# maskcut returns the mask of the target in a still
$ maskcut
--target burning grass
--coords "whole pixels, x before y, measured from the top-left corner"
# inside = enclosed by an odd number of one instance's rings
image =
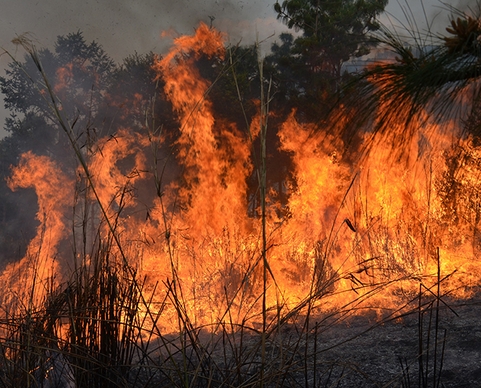
[[[478,207],[475,197],[452,194],[467,189],[476,193],[477,148],[461,139],[459,148],[449,148],[435,122],[426,121],[408,146],[411,158],[401,161],[392,158],[390,151],[380,146],[357,166],[347,163],[342,155],[343,144],[338,136],[327,136],[311,124],[298,122],[293,112],[278,130],[282,150],[291,154],[294,179],[278,191],[288,190],[288,204],[277,204],[276,188],[266,186],[266,134],[272,114],[269,110],[269,84],[262,83],[260,111],[245,134],[235,126],[216,123],[208,97],[210,86],[192,66],[200,56],[224,55],[222,35],[201,24],[194,36],[179,38],[171,52],[155,66],[179,119],[180,135],[176,145],[176,161],[182,168],[181,180],[165,183],[162,129],[146,125],[144,135],[123,129],[84,148],[79,141],[82,137],[67,120],[31,43],[23,43],[42,75],[47,99],[77,158],[77,168],[69,179],[49,158],[24,153],[18,166],[12,168],[11,188],[34,187],[39,200],[39,230],[21,263],[9,266],[2,274],[6,288],[3,295],[0,383],[6,386],[113,386],[341,386],[347,369],[355,369],[353,365],[324,358],[329,347],[319,345],[328,329],[357,315],[375,311],[377,325],[417,311],[419,318],[419,380],[439,385],[445,343],[438,324],[440,307],[448,297],[466,297],[480,284],[475,257],[478,248]],[[408,364],[403,358],[400,371],[392,382],[410,386]],[[254,174],[259,181],[253,204],[247,202],[247,179]],[[434,332],[425,343],[423,315],[431,313],[427,332]],[[257,138],[262,145],[258,160],[250,155]],[[449,153],[462,152],[466,163],[457,163]]]

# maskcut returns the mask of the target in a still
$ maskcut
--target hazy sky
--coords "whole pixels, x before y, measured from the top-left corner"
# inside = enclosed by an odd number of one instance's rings
[[[171,38],[161,38],[162,32],[167,31],[174,37],[180,34],[191,33],[200,20],[210,24],[210,17],[214,18],[213,25],[218,29],[228,33],[231,42],[236,43],[242,39],[242,43],[252,43],[258,35],[261,40],[273,35],[268,46],[286,27],[276,20],[276,15],[273,9],[274,0],[135,0],[0,0],[0,46],[22,59],[25,54],[10,43],[15,36],[28,32],[35,36],[38,46],[51,48],[57,36],[73,32],[82,31],[87,41],[97,40],[114,60],[118,61],[135,52],[144,53],[151,51],[162,53],[170,46]],[[402,9],[418,17],[419,25],[423,30],[423,10],[420,0],[391,0],[386,11],[405,22]],[[424,0],[427,17],[430,21],[444,7],[439,0]],[[469,4],[475,4],[476,0],[445,1],[459,7],[465,7]],[[9,60],[3,54],[0,58],[0,74],[4,75],[4,70]],[[437,17],[439,25],[445,27],[447,18],[445,15]],[[0,108],[0,128],[3,123],[5,115],[2,104]],[[385,17],[384,22],[389,23]]]

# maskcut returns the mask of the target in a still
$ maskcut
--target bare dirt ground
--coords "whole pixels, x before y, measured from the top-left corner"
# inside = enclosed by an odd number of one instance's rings
[[[450,301],[445,304],[440,303],[437,336],[435,322],[436,310],[432,309],[431,322],[429,310],[422,315],[422,331],[420,331],[420,318],[418,313],[414,312],[400,319],[377,324],[374,316],[359,316],[351,318],[345,322],[331,326],[321,333],[318,343],[319,357],[324,364],[337,363],[337,367],[332,369],[329,378],[325,373],[317,378],[318,386],[359,387],[431,387],[462,388],[481,387],[481,294],[467,301]],[[421,367],[425,373],[418,373]]]
[[[266,345],[265,387],[350,388],[481,388],[481,292],[476,297],[461,301],[442,298],[437,309],[435,296],[426,299],[420,310],[414,301],[410,312],[393,320],[389,316],[380,321],[378,313],[374,312],[342,318],[335,322],[336,316],[329,317],[313,314],[310,319],[310,331],[293,323],[283,327],[280,331],[268,338]],[[251,331],[244,335],[234,353],[232,349],[233,337],[227,338],[220,334],[205,333],[205,342],[217,345],[210,348],[207,358],[202,356],[204,364],[192,363],[195,372],[205,367],[209,378],[198,379],[190,386],[249,387],[259,386],[259,373],[261,361],[260,335]],[[172,386],[171,379],[161,377],[153,379],[155,387]]]

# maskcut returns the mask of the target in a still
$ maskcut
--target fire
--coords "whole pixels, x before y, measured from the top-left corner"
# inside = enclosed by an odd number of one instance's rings
[[[68,238],[68,208],[94,207],[94,212],[76,212],[74,223],[89,227],[103,239],[116,233],[118,245],[112,253],[128,260],[156,291],[151,304],[171,298],[182,299],[184,313],[197,325],[210,325],[229,319],[233,321],[259,320],[262,255],[260,219],[249,209],[247,180],[259,169],[251,155],[255,140],[259,135],[259,117],[253,119],[250,136],[231,123],[216,120],[209,97],[210,85],[194,66],[199,57],[222,58],[225,54],[223,35],[201,23],[194,35],[175,38],[172,50],[155,64],[155,69],[165,82],[165,91],[178,117],[180,134],[175,145],[175,157],[182,175],[174,182],[166,182],[155,172],[152,153],[153,143],[162,141],[162,137],[134,134],[127,128],[119,129],[115,135],[99,140],[85,155],[91,179],[88,185],[84,170],[77,171],[79,189],[89,193],[82,198],[72,191],[76,184],[48,158],[26,153],[18,166],[12,169],[11,189],[34,187],[38,199],[38,233],[29,246],[26,256],[19,265],[11,265],[3,272],[2,279],[12,279],[12,272],[21,269],[32,285],[53,276],[58,282],[67,275],[68,261],[57,245]],[[298,122],[293,111],[279,128],[267,128],[277,131],[282,151],[290,154],[293,164],[293,180],[287,183],[288,203],[280,206],[271,194],[267,215],[268,310],[292,311],[311,296],[321,311],[356,305],[367,299],[374,308],[396,310],[400,300],[417,292],[420,283],[430,286],[435,282],[439,264],[443,289],[455,296],[467,297],[470,286],[479,285],[480,274],[474,259],[481,246],[476,231],[480,220],[477,200],[461,194],[479,183],[479,148],[462,139],[458,151],[463,153],[464,162],[454,166],[448,152],[455,152],[437,122],[426,120],[413,123],[418,134],[407,143],[409,160],[396,159],[382,141],[373,144],[371,152],[356,165],[342,158],[344,146],[338,135],[328,135],[312,124]],[[161,326],[169,328],[178,311],[173,301],[163,312]],[[448,192],[446,181],[454,175],[460,192]],[[391,129],[395,135],[405,130],[400,123]],[[450,208],[453,195],[459,195],[456,209]],[[59,80],[69,76],[68,67],[58,74]],[[285,188],[271,188],[272,194]],[[110,229],[106,226],[104,216],[108,217]],[[107,209],[103,216],[98,207]],[[368,132],[363,141],[370,141]]]
[[[56,81],[57,81],[54,87],[54,92],[58,93],[64,90],[69,86],[70,80],[74,77],[73,72],[73,63],[70,63],[63,67],[60,67],[56,72]]]
[[[22,188],[33,188],[37,194],[38,202],[38,209],[36,218],[39,222],[36,235],[29,244],[24,258],[18,263],[11,263],[1,275],[3,284],[7,285],[2,296],[7,301],[27,306],[31,303],[39,303],[51,289],[63,279],[57,277],[62,274],[59,270],[63,263],[59,262],[58,244],[67,236],[68,222],[66,216],[69,203],[72,194],[73,184],[54,162],[45,156],[36,156],[30,152],[23,154],[18,166],[12,169],[12,174],[8,184],[13,191]],[[59,191],[59,187],[65,188]]]
[[[250,144],[233,125],[222,127],[216,126],[211,106],[207,95],[209,86],[192,64],[202,55],[222,57],[224,53],[224,37],[219,33],[208,28],[205,24],[201,24],[193,37],[178,37],[174,42],[174,47],[168,55],[157,63],[156,68],[165,80],[165,90],[179,116],[181,136],[178,140],[178,161],[185,167],[184,184],[179,189],[179,200],[189,207],[181,216],[194,237],[212,232],[216,235],[220,234],[224,227],[237,225],[242,228],[245,222],[246,204],[244,199],[247,188],[246,179],[252,170],[249,162]]]
[[[129,190],[142,178],[142,174],[146,169],[146,163],[145,156],[142,151],[143,140],[130,133],[124,129],[120,129],[115,135],[100,140],[93,152],[89,165],[89,169],[93,177],[93,185],[98,192],[100,205],[109,210],[110,213],[121,207],[128,207],[134,205],[134,198],[129,194]],[[130,158],[134,159],[132,161],[128,160]]]

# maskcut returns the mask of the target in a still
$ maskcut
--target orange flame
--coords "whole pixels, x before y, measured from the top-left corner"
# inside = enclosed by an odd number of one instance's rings
[[[294,180],[289,185],[288,202],[284,212],[276,212],[273,203],[267,219],[269,279],[267,300],[270,308],[294,309],[312,294],[321,299],[318,305],[323,309],[357,305],[367,297],[373,306],[396,310],[399,298],[417,291],[420,281],[432,286],[439,263],[446,289],[458,290],[458,296],[465,297],[465,288],[479,283],[480,273],[474,262],[481,245],[477,232],[479,222],[478,201],[460,195],[457,205],[467,219],[456,217],[448,211],[451,194],[444,189],[447,178],[463,189],[472,189],[479,181],[478,148],[466,141],[460,141],[466,158],[453,175],[447,152],[451,147],[438,123],[428,120],[422,125],[417,121],[417,134],[408,145],[410,158],[406,161],[393,160],[391,151],[380,141],[358,167],[348,164],[341,156],[344,145],[337,136],[326,135],[316,126],[296,121],[294,111],[277,130],[282,150],[292,155]],[[100,139],[89,156],[88,166],[99,203],[114,224],[130,260],[153,284],[167,278],[169,287],[157,291],[156,300],[163,300],[175,290],[185,303],[185,310],[196,324],[208,324],[224,319],[229,309],[231,319],[241,321],[260,310],[260,221],[248,213],[247,181],[256,167],[251,160],[252,141],[233,124],[216,121],[208,94],[210,86],[194,65],[201,56],[222,58],[224,54],[224,36],[202,23],[194,35],[177,38],[171,51],[155,63],[155,69],[165,82],[165,91],[178,115],[180,134],[176,144],[177,163],[184,169],[180,180],[173,183],[154,182],[153,194],[141,198],[138,192],[152,183],[153,170],[148,151],[153,140],[120,128],[115,136]],[[45,280],[49,273],[59,273],[56,246],[66,235],[65,209],[71,203],[73,182],[48,159],[26,153],[8,183],[12,189],[34,187],[38,197],[40,228],[20,266],[27,270],[32,257],[40,257],[37,278]],[[177,312],[164,310],[161,325],[168,329]],[[2,275],[3,279],[11,278],[13,267],[8,267]],[[257,134],[259,125],[257,116],[252,123],[252,133]],[[392,132],[399,135],[405,128],[393,124]]]
[[[13,191],[22,188],[34,188],[38,198],[38,204],[37,219],[40,223],[36,235],[29,244],[25,256],[20,262],[9,265],[1,276],[3,284],[7,285],[3,297],[12,302],[17,299],[20,304],[27,306],[30,299],[34,302],[42,299],[47,293],[53,278],[57,283],[61,274],[57,248],[60,241],[67,236],[68,227],[65,216],[67,207],[72,202],[72,190],[73,184],[54,162],[45,156],[35,156],[30,151],[21,156],[20,164],[12,170],[12,175],[7,184]],[[58,190],[61,186],[64,190]]]

